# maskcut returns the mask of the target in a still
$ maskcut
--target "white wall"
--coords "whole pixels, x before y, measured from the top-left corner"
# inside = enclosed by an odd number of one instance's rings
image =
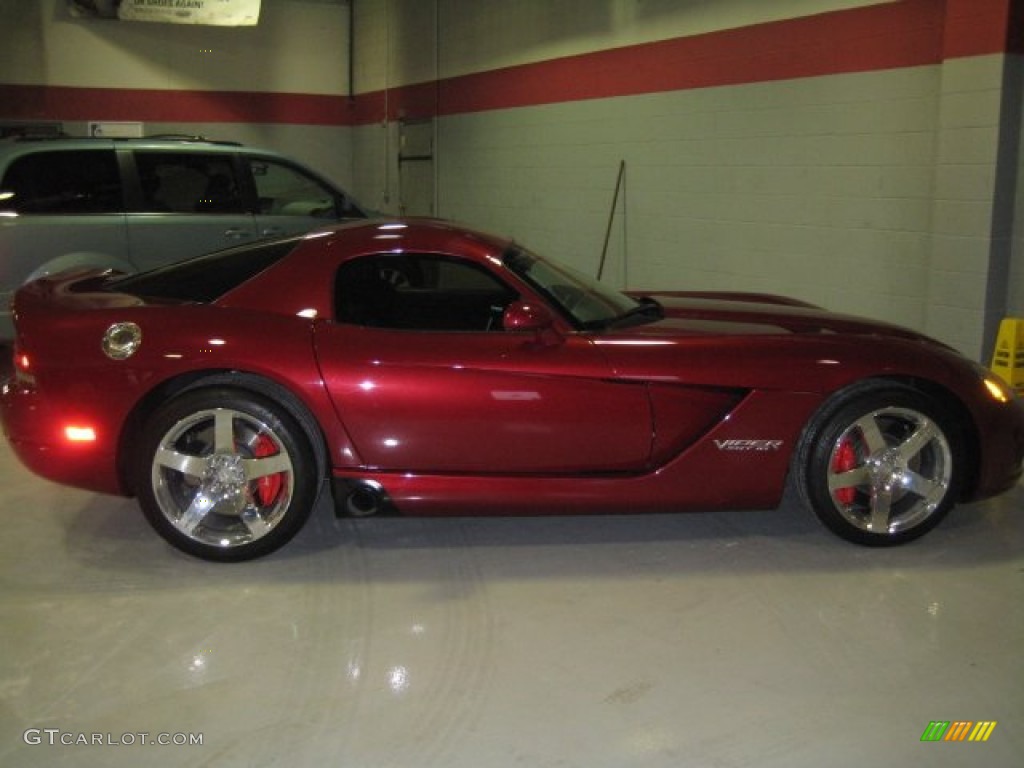
[[[357,52],[357,90],[363,92],[433,79],[438,76],[450,77],[612,48],[858,7],[887,3],[891,0],[356,0]],[[441,28],[441,47],[436,52],[431,45],[435,25]]]
[[[946,61],[940,68],[940,97],[936,128],[935,177],[932,199],[932,237],[927,289],[927,320],[924,329],[987,362],[990,357],[996,328],[1007,308],[1004,284],[1009,271],[1008,233],[998,223],[1000,196],[1008,190],[999,190],[998,168],[1002,111],[1002,86],[1006,56],[974,56]]]
[[[438,212],[445,216],[509,234],[593,273],[598,266],[620,161],[626,161],[625,195],[615,215],[606,280],[633,288],[678,287],[767,291],[793,295],[842,311],[870,315],[928,332],[973,357],[986,360],[994,324],[1005,310],[991,286],[1011,269],[1014,285],[1022,283],[1020,239],[1010,264],[994,262],[993,219],[997,210],[996,172],[1000,153],[1003,54],[966,55],[958,49],[916,65],[883,62],[873,69],[581,100],[445,113],[437,121]],[[759,29],[756,36],[792,34],[797,27],[773,22],[830,13],[836,24],[865,22],[867,6],[888,6],[907,17],[920,12],[920,25],[905,45],[944,39],[943,12],[958,19],[994,2],[866,3],[813,0],[768,3],[745,0],[611,0],[601,3],[572,0],[438,0],[438,50],[430,51],[431,3],[394,0],[375,4],[380,12],[373,32],[355,22],[363,53],[390,64],[382,71],[355,70],[358,91],[384,87],[393,104],[405,85],[513,68],[493,82],[519,85],[514,67],[623,46],[727,30]],[[356,185],[386,210],[396,196],[395,135],[380,111],[380,121],[355,129]],[[771,38],[780,58],[806,49],[823,59],[844,55],[815,41]],[[895,33],[870,20],[854,45],[870,46]],[[398,61],[393,51],[420,43],[416,57]],[[522,68],[521,77],[545,77],[543,69]],[[1022,287],[1009,289],[1020,307]]]
[[[841,310],[885,317],[917,327],[923,327],[930,223],[936,74],[926,68],[898,71],[639,96],[452,117],[442,121],[441,157],[442,201],[444,213],[516,235],[593,273],[596,268],[611,206],[619,161],[626,160],[625,220],[619,211],[606,275],[617,283],[639,288],[742,289],[790,294]]]
[[[231,92],[347,97],[349,87],[348,54],[348,5],[340,0],[264,0],[258,26],[233,28],[72,18],[64,0],[0,0],[0,50],[4,51],[0,85],[84,88],[95,105],[92,114],[68,117],[57,103],[34,117],[62,121],[68,133],[83,133],[89,120],[111,120],[111,111],[124,112],[134,89],[152,89],[167,94],[168,104],[183,94]],[[352,154],[349,129],[344,125],[308,125],[274,120],[214,121],[190,104],[175,117],[144,121],[146,134],[182,133],[243,142],[281,151],[311,165],[343,186],[351,186]],[[0,103],[0,120],[10,117],[11,104]]]
[[[72,130],[122,104],[119,94],[148,89],[190,106],[176,115],[147,119],[147,131],[198,133],[277,148],[321,169],[372,207],[394,212],[398,194],[398,120],[410,109],[440,109],[436,133],[437,211],[442,215],[505,232],[591,272],[597,269],[620,161],[626,162],[625,188],[613,221],[606,280],[629,287],[683,287],[775,291],[922,329],[982,360],[1000,314],[1024,311],[1024,206],[1019,174],[1006,183],[1005,66],[1023,67],[1017,57],[952,48],[943,17],[984,27],[1001,0],[515,0],[355,0],[354,99],[349,99],[348,4],[342,0],[265,0],[259,27],[234,29],[71,19],[63,0],[0,0],[0,86],[84,88],[98,95],[94,114],[61,117],[61,102],[47,101],[39,116],[65,120]],[[694,86],[444,110],[440,91],[467,76],[494,75],[492,92],[558,71],[560,61],[590,62],[586,55],[662,41],[715,39],[724,33],[733,42],[725,65],[740,64],[748,53],[772,62],[801,56],[826,62],[897,41],[892,62],[880,56],[877,65],[762,79],[757,76]],[[857,29],[849,49],[835,50],[805,34],[805,21],[826,20],[832,30]],[[254,109],[267,115],[223,119],[212,107],[231,93],[259,93]],[[290,94],[319,116],[305,123],[275,107],[275,94]],[[926,41],[946,46],[934,60],[900,61],[899,53]],[[1016,194],[1016,229],[996,233],[993,222],[1005,213],[1007,189]],[[878,14],[897,13],[904,25],[897,34],[877,22]],[[571,71],[600,85],[607,72],[588,72],[586,63]],[[656,70],[660,48],[652,48],[644,69]],[[189,97],[209,93],[211,110]]]
[[[0,0],[0,44],[4,51],[2,83],[60,86],[254,91],[331,94],[348,93],[348,5],[320,0],[263,0],[259,25],[248,27],[220,27],[74,18],[69,14],[65,0]]]
[[[1024,320],[1024,131],[1019,121],[1017,126],[1016,167],[1016,175],[1014,187],[1014,214],[1013,235],[1011,241],[1012,254],[1007,289],[1007,315]],[[1024,112],[1024,88],[1020,87],[1024,80],[1024,57],[1014,56],[1009,60],[1012,71],[1011,81],[1017,85],[1015,96],[1019,119]]]

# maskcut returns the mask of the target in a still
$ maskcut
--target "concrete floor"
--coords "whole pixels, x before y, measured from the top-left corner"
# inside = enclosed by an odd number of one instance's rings
[[[895,550],[867,550],[839,541],[789,502],[779,511],[631,517],[335,521],[325,504],[293,543],[266,560],[217,566],[180,555],[151,532],[132,501],[63,489],[30,475],[0,446],[3,534],[0,540],[0,766],[329,766],[421,768],[696,766],[1020,766],[1024,748],[1024,486],[996,501],[961,508],[924,540]],[[921,736],[932,720],[998,721],[987,743],[921,743]],[[191,735],[201,736],[202,745],[140,744]]]

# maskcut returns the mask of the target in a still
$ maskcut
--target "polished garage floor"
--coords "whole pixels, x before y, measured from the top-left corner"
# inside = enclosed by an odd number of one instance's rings
[[[997,501],[964,507],[920,543],[894,550],[869,551],[837,540],[789,503],[780,511],[604,518],[335,521],[324,504],[294,543],[266,560],[219,566],[178,555],[149,530],[132,501],[64,489],[29,476],[4,444],[0,449],[3,529],[0,547],[0,766],[327,766],[423,768],[697,766],[1019,766],[1024,749],[1024,486]],[[997,721],[987,743],[921,743],[921,736],[931,721]],[[141,743],[200,737],[202,745]]]

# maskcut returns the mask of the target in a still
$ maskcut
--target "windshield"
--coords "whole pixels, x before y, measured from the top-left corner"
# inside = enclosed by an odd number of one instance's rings
[[[660,317],[660,307],[649,300],[637,300],[604,285],[592,278],[571,268],[548,261],[524,249],[516,247],[505,254],[503,261],[507,267],[549,300],[576,327],[586,330],[596,330]]]

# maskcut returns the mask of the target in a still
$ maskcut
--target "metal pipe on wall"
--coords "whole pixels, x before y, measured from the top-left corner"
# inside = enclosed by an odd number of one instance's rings
[[[354,71],[355,61],[354,51],[355,41],[355,0],[349,0],[348,5],[348,97],[350,104],[355,101]]]
[[[626,164],[624,158],[620,163],[611,206],[608,219],[597,275],[597,279],[601,280],[604,270],[615,214],[618,204],[620,192],[623,186]]]
[[[439,177],[439,131],[441,78],[440,69],[441,27],[440,14],[440,0],[434,0],[434,63],[435,67],[434,76],[434,113],[432,119],[433,126],[432,149],[433,161],[432,165],[433,175],[433,211],[434,216],[440,216]]]

